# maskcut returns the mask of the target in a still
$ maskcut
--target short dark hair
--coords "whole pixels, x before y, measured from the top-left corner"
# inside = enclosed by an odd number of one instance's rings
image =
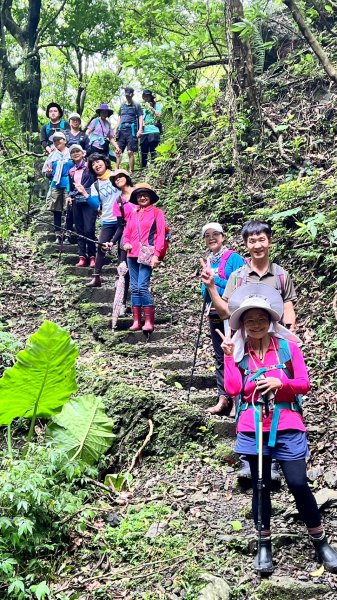
[[[103,161],[105,163],[106,169],[112,170],[111,169],[111,162],[109,158],[104,155],[97,152],[91,154],[88,158],[88,170],[93,174],[94,174],[93,165],[93,163],[99,160]]]
[[[266,234],[268,238],[272,238],[272,233],[271,226],[267,223],[261,221],[255,220],[251,220],[246,222],[243,227],[241,231],[242,236],[244,241],[247,241],[248,237],[252,235],[258,235],[262,233]]]
[[[126,180],[127,185],[133,187],[133,183],[130,176],[129,175],[121,174],[121,176],[124,176]],[[114,186],[115,187],[118,189],[121,189],[117,186],[116,181],[115,181],[113,181],[113,177],[110,177],[110,179]],[[117,178],[115,177],[114,177],[114,180]]]
[[[124,92],[127,93],[125,92],[130,92],[132,94],[134,93],[134,89],[132,87],[128,86],[124,88]]]

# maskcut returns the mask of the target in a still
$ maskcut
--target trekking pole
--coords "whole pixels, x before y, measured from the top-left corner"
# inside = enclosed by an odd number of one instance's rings
[[[259,394],[257,402],[259,413],[258,430],[257,434],[258,438],[258,479],[257,483],[258,499],[257,531],[258,532],[257,557],[257,565],[258,581],[261,582],[261,575],[262,571],[261,566],[261,543],[263,523],[262,497],[264,485],[263,480],[263,413],[264,409],[267,417],[269,416],[270,408],[275,395],[273,391],[270,391],[264,394]],[[249,380],[251,381],[265,379],[265,373],[267,369],[261,367]]]
[[[258,446],[259,450],[258,455],[258,480],[257,484],[258,496],[258,515],[257,522],[258,542],[257,546],[258,562],[257,568],[258,576],[259,583],[261,579],[261,548],[262,526],[262,496],[264,484],[263,483],[263,418],[264,400],[260,395],[263,401],[259,403],[259,416],[258,439]]]
[[[187,397],[187,401],[189,401],[193,377],[195,368],[199,343],[202,329],[204,315],[206,307],[206,293],[203,301],[199,326],[196,338],[194,355],[192,367],[189,384]]]
[[[95,243],[95,245],[103,247],[105,244],[101,243],[96,240],[87,237],[83,235],[77,233],[73,231],[67,229],[61,226],[55,226],[56,229],[65,233],[67,233],[78,238],[83,239],[87,241]],[[51,225],[51,223],[38,218],[34,219],[40,223],[48,225]]]

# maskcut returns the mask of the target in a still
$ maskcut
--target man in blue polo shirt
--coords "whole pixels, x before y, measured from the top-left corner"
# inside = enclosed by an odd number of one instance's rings
[[[126,102],[122,104],[120,109],[116,128],[117,130],[117,140],[118,146],[121,152],[116,157],[116,168],[119,169],[123,152],[127,146],[127,149],[129,160],[129,171],[131,174],[134,170],[134,154],[138,149],[138,140],[141,136],[143,132],[143,119],[141,106],[133,101],[134,88],[130,87],[124,88]]]

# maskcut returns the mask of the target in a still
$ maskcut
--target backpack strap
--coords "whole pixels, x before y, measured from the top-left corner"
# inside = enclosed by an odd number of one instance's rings
[[[92,183],[94,183],[94,186],[97,192],[97,193],[99,200],[100,210],[102,210],[102,205],[99,186],[99,182],[100,181],[96,180]]]
[[[226,266],[229,258],[234,252],[234,250],[230,249],[228,249],[222,256],[220,260],[220,262],[218,270],[218,274],[221,278],[226,280],[227,279],[225,273]]]
[[[235,288],[237,288],[241,286],[242,285],[246,284],[247,280],[247,274],[246,265],[244,265],[241,267],[236,271],[235,272]]]
[[[283,297],[284,294],[285,288],[285,283],[286,275],[284,269],[277,264],[273,262],[274,268],[275,278],[276,288],[280,293]]]
[[[239,363],[237,365],[242,375],[242,390],[240,394],[240,397],[239,402],[237,406],[235,417],[235,422],[237,422],[242,411],[243,409],[244,411],[245,403],[243,402],[244,394],[244,390],[249,374],[248,372],[247,374],[248,368],[248,353],[245,353],[243,357]]]

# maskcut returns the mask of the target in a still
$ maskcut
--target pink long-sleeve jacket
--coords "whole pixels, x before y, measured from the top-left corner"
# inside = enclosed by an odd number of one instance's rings
[[[309,378],[303,356],[301,351],[295,343],[289,342],[292,359],[293,374],[293,378],[288,378],[284,370],[276,369],[271,370],[266,373],[266,377],[275,377],[281,380],[283,385],[276,393],[275,399],[275,403],[287,402],[288,403],[295,402],[295,395],[302,394],[306,394],[310,388]],[[236,396],[242,392],[243,382],[242,373],[235,363],[233,357],[225,355],[224,366],[224,381],[226,393],[231,396]],[[287,409],[281,410],[278,428],[278,430],[285,430],[290,429],[295,430],[306,431],[302,416],[297,412]],[[273,366],[279,363],[278,356],[274,349],[272,342],[270,344],[262,362],[251,348],[248,360],[248,369],[256,370],[262,367]],[[254,409],[249,409],[241,412],[238,422],[237,432],[255,432],[254,413]],[[243,401],[252,404],[252,398],[256,385],[254,381],[249,381],[249,375],[245,385],[244,392]],[[263,427],[263,432],[269,432],[271,427],[272,414],[271,410],[269,417],[264,416]],[[277,351],[279,343],[278,338],[273,337],[274,343]]]
[[[163,211],[150,205],[144,209],[137,208],[129,217],[125,228],[123,242],[124,244],[129,243],[132,245],[132,250],[127,253],[127,257],[138,257],[140,248],[140,240],[142,244],[150,245],[154,246],[154,252],[155,256],[159,256],[160,252],[164,248],[165,238],[165,219]],[[139,223],[139,232],[138,231],[138,227],[137,223]],[[140,239],[139,238],[139,233],[140,231]]]

